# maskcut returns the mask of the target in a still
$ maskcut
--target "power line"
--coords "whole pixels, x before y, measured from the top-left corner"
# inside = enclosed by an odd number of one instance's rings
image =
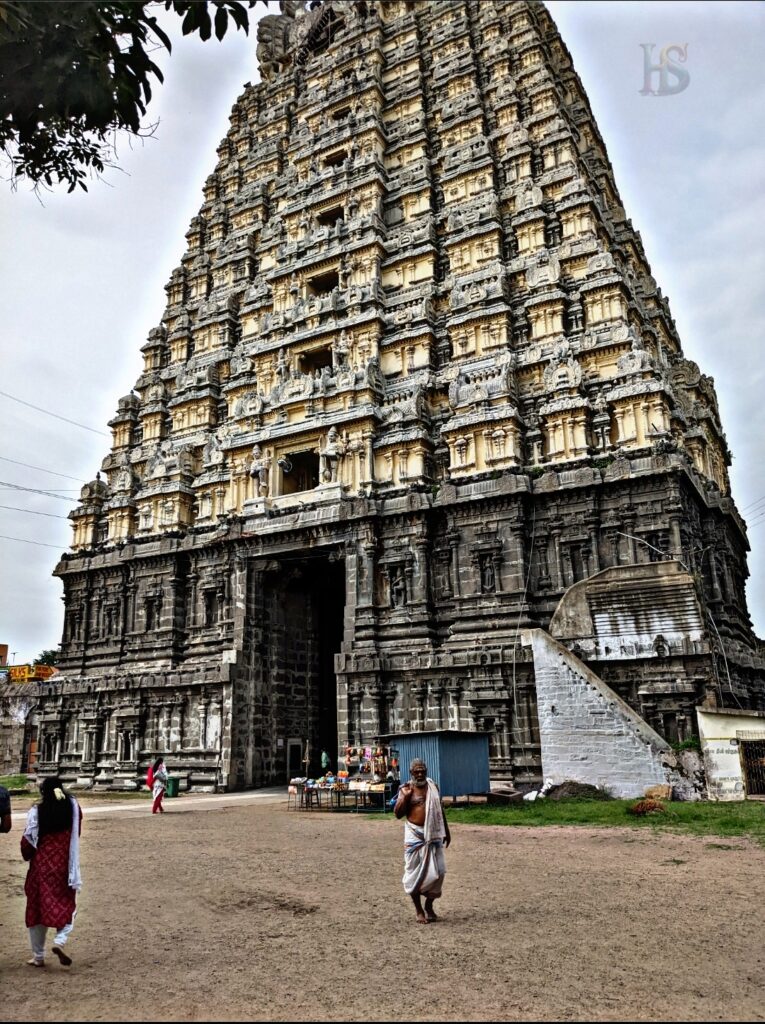
[[[0,456],[0,461],[3,461],[53,475],[55,475],[84,484],[88,481],[86,481],[57,471],[54,471],[15,460]]]
[[[0,505],[0,509],[19,511],[24,513],[68,520],[68,517],[34,510],[11,506]]]
[[[758,512],[762,511],[765,506],[765,498],[763,498],[749,506],[740,513],[743,517],[748,517]]]
[[[0,480],[0,489],[11,489],[40,494],[66,501],[73,504],[77,500],[70,496],[41,489],[27,487]]]
[[[742,513],[752,508],[752,506],[759,504],[765,500],[765,494],[755,499],[742,508],[741,511]]]
[[[32,409],[91,432],[103,436],[110,436],[106,432],[99,430],[52,412],[44,408],[40,407],[0,390],[0,395]]]
[[[55,549],[61,551],[63,545],[56,545],[43,543],[22,538],[18,538],[4,535],[0,535],[0,539],[4,539],[12,541],[21,542],[38,546],[43,546]]]

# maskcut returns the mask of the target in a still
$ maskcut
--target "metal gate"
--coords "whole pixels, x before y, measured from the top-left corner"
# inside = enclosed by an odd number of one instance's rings
[[[747,796],[765,796],[765,737],[755,739],[740,739],[741,757],[744,775],[745,787]]]

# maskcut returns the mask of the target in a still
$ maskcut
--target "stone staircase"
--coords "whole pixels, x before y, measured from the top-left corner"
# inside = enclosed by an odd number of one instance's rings
[[[537,696],[543,775],[555,784],[571,779],[605,788],[615,797],[640,797],[648,786],[668,783],[676,786],[681,781],[671,763],[675,759],[669,744],[642,719],[627,703],[571,652],[544,630],[534,629],[523,633],[523,645],[532,647]]]

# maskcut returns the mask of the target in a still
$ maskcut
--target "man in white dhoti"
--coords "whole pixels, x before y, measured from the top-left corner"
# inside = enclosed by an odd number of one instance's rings
[[[410,766],[411,780],[400,788],[394,810],[397,819],[406,817],[405,832],[405,869],[402,881],[406,892],[410,895],[415,905],[417,922],[424,924],[439,920],[433,909],[433,901],[441,896],[443,881],[446,872],[444,848],[450,846],[451,836],[445,817],[438,787],[427,775],[427,767],[421,759],[414,759]],[[424,896],[425,902],[424,909],[421,901]]]

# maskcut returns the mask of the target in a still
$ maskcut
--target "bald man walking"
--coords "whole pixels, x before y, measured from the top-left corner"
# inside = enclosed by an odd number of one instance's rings
[[[420,759],[414,759],[410,766],[411,780],[400,788],[394,811],[397,818],[406,817],[405,830],[405,872],[402,880],[406,892],[410,895],[415,906],[417,923],[424,924],[435,922],[438,918],[433,909],[433,901],[441,896],[444,877],[446,872],[444,848],[450,846],[451,836],[437,785],[427,777],[427,765]],[[426,901],[423,909],[422,897]]]

